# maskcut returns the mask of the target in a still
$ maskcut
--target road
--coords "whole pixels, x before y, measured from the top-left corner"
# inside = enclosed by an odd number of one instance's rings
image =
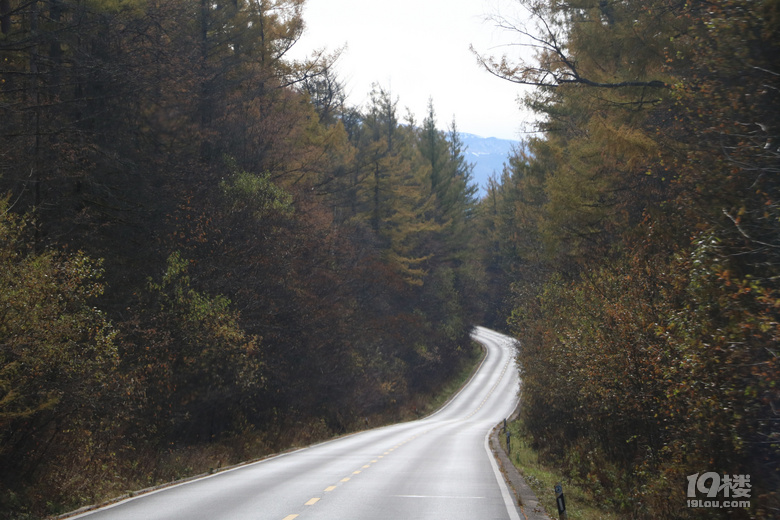
[[[422,519],[475,520],[504,519],[519,520],[518,510],[487,446],[487,435],[492,428],[515,408],[519,381],[514,361],[514,344],[508,337],[480,327],[473,336],[487,347],[487,356],[468,384],[443,408],[424,419],[375,429],[343,437],[135,497],[107,507],[73,517],[93,520],[216,519],[323,520],[368,519],[373,520]]]

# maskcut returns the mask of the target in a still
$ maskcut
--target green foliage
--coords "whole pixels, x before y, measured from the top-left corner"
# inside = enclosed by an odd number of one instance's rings
[[[3,309],[0,331],[3,347],[0,357],[0,430],[6,432],[21,419],[29,419],[44,411],[57,412],[64,402],[87,397],[85,385],[98,387],[105,383],[118,359],[114,341],[116,333],[101,311],[89,305],[89,301],[100,295],[104,289],[98,281],[101,271],[99,264],[80,254],[64,255],[48,252],[37,254],[30,251],[25,239],[23,221],[8,211],[7,201],[0,203],[0,234],[2,238],[0,286],[0,305]],[[7,455],[4,449],[0,454]]]
[[[91,260],[82,253],[35,252],[29,223],[9,211],[8,201],[0,201],[0,384],[0,484],[4,490],[0,498],[0,512],[7,507],[26,505],[27,496],[18,494],[20,482],[35,482],[38,486],[37,498],[48,492],[50,498],[59,497],[56,479],[41,460],[55,459],[66,449],[80,454],[89,450],[90,439],[102,434],[101,414],[105,410],[107,398],[117,390],[118,359],[117,332],[102,312],[92,305],[102,291],[100,262]]]
[[[249,213],[253,218],[260,220],[270,213],[290,215],[294,210],[292,203],[292,195],[272,182],[270,178],[270,173],[258,174],[252,174],[238,169],[233,159],[227,161],[231,171],[230,179],[223,181],[220,185],[230,212]]]
[[[230,310],[230,300],[220,295],[212,297],[192,288],[190,278],[187,274],[189,262],[177,252],[169,256],[166,270],[160,282],[149,281],[148,301],[142,302],[145,313],[140,316],[140,322],[149,326],[136,332],[139,341],[135,362],[139,378],[144,378],[147,396],[154,403],[167,403],[166,409],[153,412],[159,425],[168,424],[170,429],[160,426],[156,433],[163,437],[157,442],[175,439],[181,442],[191,439],[209,440],[228,432],[242,420],[246,411],[236,406],[258,387],[264,385],[259,339],[246,334],[238,323],[238,314]]]

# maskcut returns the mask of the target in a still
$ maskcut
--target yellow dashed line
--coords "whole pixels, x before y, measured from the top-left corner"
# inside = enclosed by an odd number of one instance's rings
[[[378,456],[374,459],[370,461],[370,464],[366,464],[362,466],[361,470],[352,471],[352,475],[360,474],[362,470],[370,467],[374,463],[388,455],[396,449],[417,438],[420,435],[416,435],[398,444],[384,452],[384,454]],[[321,500],[321,497],[313,497],[305,503],[306,506],[310,506],[314,505]],[[292,514],[285,517],[283,520],[294,520],[300,516],[297,514]],[[330,492],[335,490],[338,486],[334,485],[324,489],[324,492]],[[350,476],[340,479],[340,482],[345,483],[351,480]]]

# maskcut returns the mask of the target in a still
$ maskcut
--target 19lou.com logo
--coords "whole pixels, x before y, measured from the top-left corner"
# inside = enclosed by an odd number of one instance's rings
[[[713,472],[700,473],[687,476],[688,483],[687,492],[687,507],[720,508],[745,508],[750,507],[750,496],[751,490],[750,475],[723,475]],[[699,498],[706,495],[707,499]],[[723,497],[722,501],[719,497]]]

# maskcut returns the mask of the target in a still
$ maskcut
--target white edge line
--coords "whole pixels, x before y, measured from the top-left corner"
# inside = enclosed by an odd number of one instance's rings
[[[489,439],[492,429],[485,435],[484,446],[496,478],[498,482],[507,511],[511,520],[520,520],[520,518],[506,483],[499,469],[492,452],[489,447]]]

